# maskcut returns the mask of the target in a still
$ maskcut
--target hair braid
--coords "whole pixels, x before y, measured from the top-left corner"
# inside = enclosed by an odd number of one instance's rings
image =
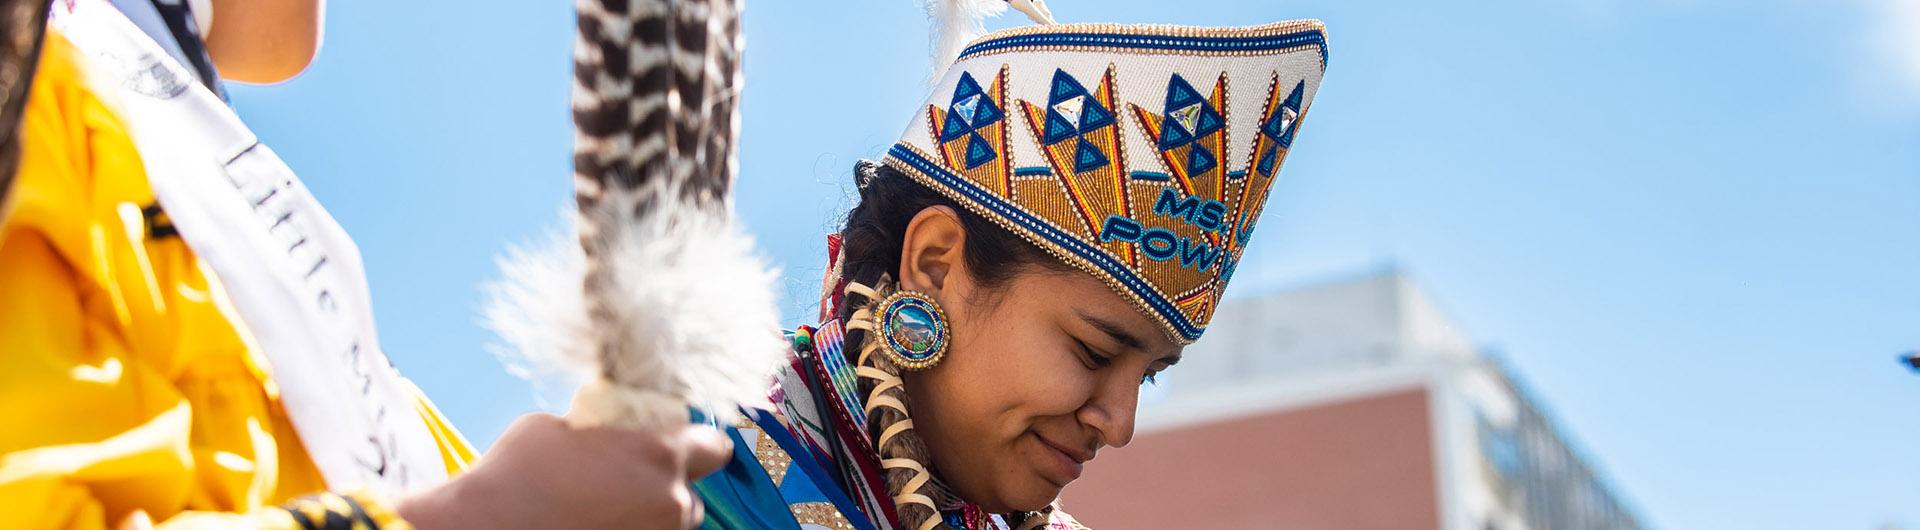
[[[861,308],[848,323],[848,345],[858,344],[856,370],[867,416],[867,429],[875,444],[885,475],[887,494],[893,499],[901,528],[927,530],[941,526],[939,507],[954,501],[933,486],[929,455],[924,442],[914,429],[901,372],[886,356],[877,353],[883,341],[868,341],[867,336],[875,332],[869,312],[874,308]],[[849,296],[863,296],[862,305],[870,305],[879,299],[877,293],[856,282],[848,285]]]
[[[924,530],[943,527],[939,508],[959,504],[959,499],[936,484],[930,453],[914,426],[901,369],[877,352],[884,342],[866,340],[877,332],[872,306],[898,287],[892,278],[900,266],[906,228],[913,218],[928,207],[946,206],[957,212],[968,241],[963,255],[972,281],[989,289],[1003,284],[1022,268],[1033,266],[1066,269],[1066,265],[1004,229],[890,167],[864,160],[856,164],[855,177],[861,200],[848,214],[841,235],[843,243],[839,277],[846,282],[846,297],[834,315],[846,325],[845,349],[859,352],[855,366],[868,419],[866,425],[885,470],[887,494],[894,500],[901,529]],[[1052,507],[1040,511],[1012,515],[1019,529],[1042,527]]]

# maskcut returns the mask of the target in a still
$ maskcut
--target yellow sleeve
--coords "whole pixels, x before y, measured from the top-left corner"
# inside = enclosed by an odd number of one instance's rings
[[[113,200],[93,180],[94,175],[126,173],[143,176],[137,157],[109,113],[82,88],[69,45],[50,31],[24,116],[21,164],[13,190],[15,203],[0,237],[0,425],[21,426],[0,432],[0,514],[38,528],[98,528],[139,506],[183,506],[195,474],[189,446],[192,417],[186,402],[158,365],[133,359],[132,351],[142,338],[127,332],[130,321],[154,312],[152,293],[122,290],[124,276],[139,275],[136,243],[129,239],[127,224],[144,218],[129,219],[123,204],[138,213],[137,204]]]
[[[222,528],[306,528],[297,514],[325,515],[314,508],[355,508],[384,528],[404,528],[380,498],[324,493],[325,483],[302,447],[275,395],[266,365],[222,311],[214,275],[197,260],[157,207],[136,150],[116,116],[85,87],[74,49],[55,31],[50,30],[24,116],[21,163],[0,228],[0,426],[0,518],[0,528],[111,529],[138,512],[167,529]],[[462,471],[473,458],[472,447],[421,396],[420,413],[440,441],[450,472]]]

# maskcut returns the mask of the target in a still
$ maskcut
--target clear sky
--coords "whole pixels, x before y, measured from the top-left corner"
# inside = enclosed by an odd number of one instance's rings
[[[1396,263],[1427,288],[1475,339],[1505,354],[1586,451],[1656,527],[1672,529],[1874,529],[1889,522],[1920,529],[1920,375],[1899,369],[1896,353],[1920,347],[1920,0],[1492,0],[1456,3],[1277,0],[1053,0],[1061,20],[1227,25],[1313,17],[1329,25],[1331,67],[1230,296],[1244,296]],[[537,407],[533,391],[490,356],[476,312],[496,254],[556,226],[569,195],[568,91],[572,18],[565,2],[330,2],[326,46],[310,72],[284,86],[233,88],[240,113],[301,175],[362,246],[386,350],[475,442],[487,445],[514,415]],[[821,268],[821,237],[845,208],[851,163],[882,154],[924,93],[926,26],[914,0],[750,0],[741,214],[787,274],[789,318],[807,318]]]

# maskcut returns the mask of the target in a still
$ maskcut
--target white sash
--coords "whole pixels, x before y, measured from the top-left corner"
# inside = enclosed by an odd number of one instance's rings
[[[231,110],[105,0],[57,1],[52,22],[86,55],[93,83],[123,119],[142,158],[154,194],[189,247],[216,273],[248,338],[267,356],[284,407],[309,454],[332,490],[369,489],[389,497],[446,480],[446,472],[437,444],[421,417],[412,391],[378,346],[359,250],[289,168],[247,129]]]

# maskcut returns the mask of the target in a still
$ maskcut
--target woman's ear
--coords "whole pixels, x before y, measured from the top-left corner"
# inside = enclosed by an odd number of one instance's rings
[[[964,249],[966,234],[956,211],[946,206],[933,206],[921,210],[909,223],[903,236],[899,276],[903,288],[937,295],[944,290],[962,288],[952,282],[965,280]]]

